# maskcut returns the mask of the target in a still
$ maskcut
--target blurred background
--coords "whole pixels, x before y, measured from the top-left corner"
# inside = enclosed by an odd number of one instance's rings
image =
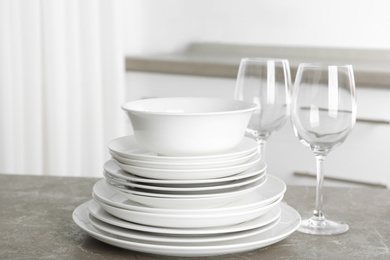
[[[327,165],[330,178],[339,179],[334,185],[356,182],[378,187],[385,187],[390,184],[390,168],[387,162],[390,152],[390,104],[390,65],[389,2],[385,0],[366,1],[360,0],[329,1],[289,0],[237,0],[231,1],[213,0],[59,0],[0,0],[0,173],[11,174],[82,176],[102,177],[102,166],[109,157],[106,144],[114,138],[132,133],[131,126],[120,107],[125,101],[158,96],[211,96],[232,97],[239,60],[243,56],[285,57],[291,60],[292,73],[296,64],[307,61],[331,61],[356,63],[359,121],[347,142],[330,154]],[[289,123],[270,139],[267,149],[268,170],[273,174],[281,176],[289,184],[314,184],[313,178],[301,176],[315,172],[314,156],[297,141]]]
[[[361,0],[347,0],[339,1],[335,0],[323,1],[297,0],[292,1],[284,0],[267,1],[263,0],[235,0],[231,1],[215,0],[189,0],[185,1],[175,0],[124,0],[124,39],[126,43],[124,49],[126,54],[173,52],[185,49],[190,42],[213,42],[264,45],[337,47],[373,49],[372,48],[388,49],[390,45],[390,36],[386,33],[390,20],[387,11],[390,5],[386,0],[365,1]]]

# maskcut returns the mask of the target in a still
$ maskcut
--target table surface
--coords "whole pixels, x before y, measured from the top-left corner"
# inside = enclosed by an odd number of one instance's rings
[[[72,219],[72,212],[79,205],[91,199],[92,187],[98,178],[10,175],[0,174],[0,259],[133,259],[183,259],[176,257],[170,257],[130,251],[112,246],[99,241],[91,237],[77,226]],[[283,241],[261,249],[235,254],[213,257],[209,259],[390,259],[390,189],[325,187],[324,202],[324,213],[331,218],[346,222],[350,225],[350,230],[346,234],[331,236],[316,236],[303,234],[296,232]],[[302,217],[309,217],[314,206],[315,192],[314,187],[296,186],[288,186],[284,201],[299,211]]]

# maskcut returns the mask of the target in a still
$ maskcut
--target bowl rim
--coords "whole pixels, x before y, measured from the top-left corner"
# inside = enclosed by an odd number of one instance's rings
[[[235,99],[222,98],[214,97],[160,97],[154,98],[141,99],[125,102],[121,107],[125,112],[139,113],[151,115],[177,116],[196,116],[215,115],[234,114],[250,112],[255,110],[259,106],[256,104],[251,102]],[[193,101],[196,100],[213,101],[211,100],[220,101],[232,102],[245,105],[245,108],[227,110],[225,111],[200,112],[176,112],[172,111],[168,112],[164,111],[159,112],[153,111],[149,111],[142,109],[129,108],[128,105],[132,104],[145,101],[156,100],[183,100],[186,99]]]

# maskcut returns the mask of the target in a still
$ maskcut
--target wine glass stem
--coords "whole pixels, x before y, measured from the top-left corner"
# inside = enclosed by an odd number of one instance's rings
[[[257,141],[258,145],[258,151],[261,157],[261,160],[264,161],[265,161],[265,152],[266,140],[262,139],[258,139]]]
[[[322,211],[323,197],[323,192],[324,172],[324,162],[325,156],[323,155],[316,155],[317,176],[316,194],[316,198],[315,209],[313,213],[315,219],[320,220],[320,221],[325,219],[325,218]]]

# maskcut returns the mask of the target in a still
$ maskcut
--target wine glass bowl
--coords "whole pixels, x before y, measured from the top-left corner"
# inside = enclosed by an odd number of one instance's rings
[[[353,96],[354,92],[354,88],[352,93],[349,88],[355,85],[350,83],[350,75],[345,72],[352,71],[352,67],[348,66],[339,66],[335,74],[332,72],[324,73],[328,70],[318,65],[310,64],[306,64],[302,66],[302,76],[298,75],[296,80],[299,88],[305,91],[299,91],[299,96],[294,100],[292,121],[296,135],[303,144],[308,147],[315,153],[321,153],[328,152],[344,142],[353,126],[356,119],[356,102]],[[349,83],[339,85],[338,82],[344,82]],[[328,79],[332,78],[333,83]],[[336,66],[329,66],[333,68]],[[308,66],[314,66],[313,68]]]
[[[241,100],[255,103],[259,106],[252,115],[247,128],[247,134],[254,138],[259,144],[259,149],[262,159],[264,159],[264,150],[265,144],[270,135],[281,128],[285,123],[289,116],[289,108],[290,96],[291,80],[289,64],[287,60],[283,59],[253,58],[244,58],[241,60],[237,78],[235,92],[235,98]]]
[[[293,91],[291,107],[291,118],[294,132],[300,142],[311,150],[315,154],[317,163],[317,180],[316,203],[313,218],[302,221],[299,231],[306,233],[321,235],[326,234],[339,234],[348,231],[348,225],[327,220],[322,213],[322,209],[323,191],[322,193],[324,175],[323,162],[328,153],[344,142],[352,129],[356,121],[356,99],[355,86],[352,65],[347,65],[300,64],[298,69]]]

